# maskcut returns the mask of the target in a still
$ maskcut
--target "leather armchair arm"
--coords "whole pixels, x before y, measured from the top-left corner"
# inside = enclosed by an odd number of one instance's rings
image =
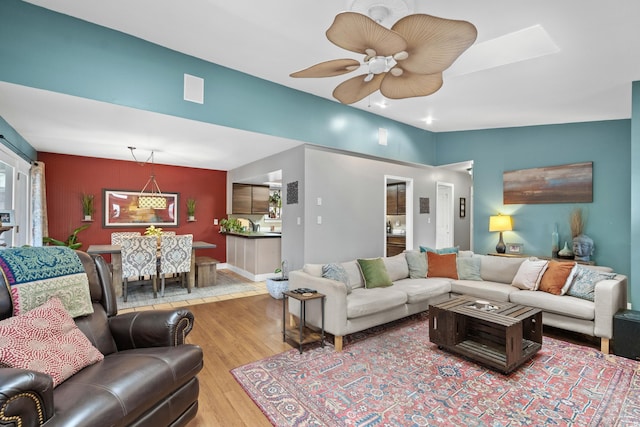
[[[33,371],[10,368],[0,368],[0,425],[19,425],[24,427],[39,426],[53,416],[54,409],[53,402],[53,380],[49,375]]]
[[[177,309],[173,310],[158,310],[126,313],[109,318],[109,325],[118,350],[153,347],[174,346],[184,344],[186,336],[193,328],[194,317],[190,310],[184,309]]]

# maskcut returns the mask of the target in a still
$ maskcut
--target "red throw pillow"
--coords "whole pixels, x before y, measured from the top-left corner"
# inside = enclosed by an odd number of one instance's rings
[[[426,252],[427,256],[428,266],[427,277],[437,277],[458,279],[456,259],[457,259],[457,253],[439,254],[431,252]]]
[[[542,277],[538,290],[550,293],[556,295],[561,295],[563,287],[564,287],[576,263],[574,262],[566,262],[550,261],[547,269]]]
[[[45,373],[51,376],[55,387],[71,376],[85,367],[102,360],[104,357],[78,328],[60,300],[54,297],[38,307],[19,315],[0,321],[0,365],[8,367],[31,370]]]

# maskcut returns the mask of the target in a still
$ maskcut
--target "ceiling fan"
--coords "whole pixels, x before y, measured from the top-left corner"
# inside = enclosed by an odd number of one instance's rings
[[[352,104],[379,90],[386,98],[399,99],[431,95],[440,89],[443,83],[442,73],[467,49],[473,44],[477,36],[477,31],[474,25],[466,21],[445,19],[425,14],[416,14],[405,16],[399,20],[389,29],[379,24],[384,16],[374,14],[375,20],[363,14],[354,12],[342,12],[336,16],[334,22],[326,32],[328,40],[344,49],[365,55],[363,64],[353,59],[339,59],[323,62],[289,75],[293,77],[305,77],[309,78],[338,76],[355,70],[364,65],[367,73],[347,80],[337,86],[333,92],[333,96],[344,104]],[[374,11],[384,14],[384,9]]]

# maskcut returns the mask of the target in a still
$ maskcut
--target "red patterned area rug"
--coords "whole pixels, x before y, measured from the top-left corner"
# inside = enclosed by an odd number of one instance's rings
[[[438,349],[428,338],[428,317],[424,314],[350,336],[342,353],[336,353],[332,346],[310,348],[301,354],[295,349],[231,370],[234,377],[275,426],[553,426],[640,426],[640,362],[601,353],[594,349],[544,337],[543,347],[534,358],[509,375],[504,375]]]

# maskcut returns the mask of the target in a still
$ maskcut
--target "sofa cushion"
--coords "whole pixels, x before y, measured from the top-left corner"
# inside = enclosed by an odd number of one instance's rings
[[[545,312],[548,312],[570,317],[588,320],[593,320],[595,317],[595,304],[590,301],[566,295],[562,296],[545,292],[535,291],[521,290],[510,295],[511,302],[541,309]]]
[[[341,264],[331,263],[329,264],[325,264],[322,269],[322,277],[344,283],[348,294],[353,290],[350,284],[348,275],[344,267]]]
[[[564,294],[572,282],[576,269],[576,262],[566,262],[550,261],[546,270],[540,282],[538,290],[556,295],[560,295]]]
[[[405,279],[394,282],[394,289],[400,290],[406,293],[407,297],[407,303],[411,304],[425,301],[433,297],[449,293],[451,290],[451,280],[444,278],[421,278],[419,279]]]
[[[458,279],[456,260],[458,256],[454,253],[444,254],[439,254],[432,252],[427,252],[427,264],[428,266],[427,277],[441,277],[445,278]]]
[[[410,250],[405,252],[405,257],[408,265],[409,273],[409,277],[413,279],[421,278],[425,278],[427,275],[427,262],[426,253]]]
[[[510,285],[496,282],[484,281],[460,280],[455,280],[451,282],[451,291],[458,294],[465,294],[485,299],[504,302],[509,300],[511,294],[520,292],[518,289]]]
[[[364,287],[363,279],[360,270],[359,266],[356,260],[352,260],[345,262],[341,263],[347,273],[351,287],[353,289],[361,287]]]
[[[322,277],[322,271],[324,264],[304,264],[303,269],[304,272],[312,276],[317,277]]]
[[[521,264],[525,258],[513,258],[485,255],[481,255],[481,276],[483,280],[508,284],[511,284]]]
[[[83,425],[107,425],[111,426],[140,425],[138,419],[164,399],[168,399],[176,410],[188,403],[185,399],[194,397],[175,392],[193,380],[195,375],[202,369],[202,348],[188,344],[174,347],[143,348],[123,351],[106,356],[101,363],[85,368],[56,388],[55,399],[56,412],[55,417],[56,425],[74,426]],[[165,408],[166,424],[170,423],[170,412]],[[88,413],[92,416],[87,420]]]
[[[369,289],[379,287],[385,287],[390,286],[393,284],[387,272],[384,261],[380,258],[374,258],[372,259],[357,259],[358,264],[364,281],[365,287]]]
[[[481,281],[482,279],[480,273],[481,263],[481,259],[478,257],[458,257],[456,261],[458,278],[461,280],[472,280]]]
[[[582,265],[577,265],[576,270],[576,274],[573,282],[569,288],[566,294],[572,296],[590,301],[594,301],[595,297],[595,287],[596,283],[602,280],[612,279],[616,277],[614,273],[605,273],[595,270],[583,267]]]
[[[347,296],[347,318],[351,319],[374,314],[403,305],[407,302],[407,294],[400,290],[395,289],[395,287],[381,287],[369,289],[363,288],[354,289],[352,293]]]
[[[71,316],[58,298],[54,297],[42,305],[25,313],[0,321],[0,366],[31,370],[45,373],[52,376],[54,388],[85,367],[102,360],[104,356],[97,350],[75,324]]]
[[[519,268],[511,284],[519,289],[530,290],[536,290],[538,287],[544,273],[548,266],[548,261],[535,259],[525,259]]]
[[[404,279],[409,277],[409,273],[408,264],[405,255],[402,253],[394,256],[382,258],[387,272],[391,280],[394,281]]]

